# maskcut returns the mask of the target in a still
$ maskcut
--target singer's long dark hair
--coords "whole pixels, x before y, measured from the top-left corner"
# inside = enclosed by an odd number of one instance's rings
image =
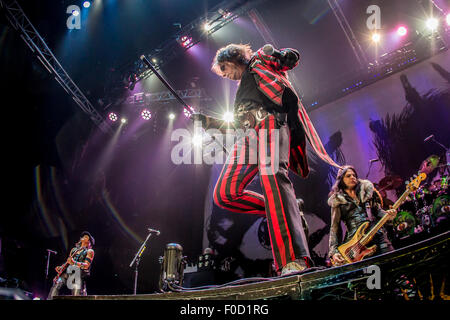
[[[230,62],[239,65],[247,65],[251,58],[253,54],[251,47],[247,44],[230,44],[221,48],[217,51],[212,63],[211,70],[220,76],[222,74],[220,68],[222,63],[226,62]]]

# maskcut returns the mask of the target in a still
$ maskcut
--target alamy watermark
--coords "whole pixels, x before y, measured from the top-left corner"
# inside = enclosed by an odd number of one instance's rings
[[[367,274],[371,274],[368,278],[366,282],[367,288],[371,290],[374,289],[381,289],[381,271],[379,266],[375,265],[371,265],[363,269],[364,273]]]
[[[74,289],[81,289],[82,282],[81,281],[81,272],[80,268],[73,265],[69,265],[71,266],[68,266],[67,271],[68,277],[66,283],[67,288],[71,290]]]
[[[371,15],[367,18],[366,23],[366,25],[369,30],[374,30],[381,29],[381,10],[379,6],[377,5],[371,5],[366,9],[366,13]]]
[[[177,129],[172,132],[170,141],[178,143],[171,149],[171,159],[174,164],[206,164],[210,165],[215,164],[234,163],[238,165],[256,165],[260,167],[261,174],[271,175],[277,173],[279,168],[280,136],[279,129],[261,129],[257,130],[253,129],[229,129],[224,133],[217,129],[212,129],[204,130],[200,121],[194,122],[194,132],[184,129]]]

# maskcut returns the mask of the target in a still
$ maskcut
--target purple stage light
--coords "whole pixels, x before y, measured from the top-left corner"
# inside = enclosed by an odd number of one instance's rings
[[[141,113],[141,117],[145,120],[150,120],[152,115],[151,116],[151,112],[147,109],[144,109]]]
[[[406,35],[408,31],[406,27],[405,26],[401,26],[397,28],[397,34],[401,37],[405,36]]]
[[[180,37],[180,42],[182,46],[186,48],[187,47],[192,43],[192,37],[186,36],[187,35]]]
[[[449,12],[446,16],[446,22],[449,27],[450,25],[450,14]]]
[[[112,112],[110,112],[108,116],[109,120],[113,122],[117,121],[118,119],[118,117],[116,113]]]
[[[188,118],[192,117],[191,116],[195,111],[193,107],[189,106],[188,107],[187,109],[185,106],[184,111],[184,115]]]

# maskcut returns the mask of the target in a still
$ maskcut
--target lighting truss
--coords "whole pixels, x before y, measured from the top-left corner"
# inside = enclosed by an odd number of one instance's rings
[[[165,92],[149,93],[137,93],[127,98],[127,104],[132,105],[137,105],[141,106],[157,102],[164,102],[174,100],[176,100],[175,96],[169,91],[163,91]],[[212,100],[206,94],[204,88],[198,89],[192,89],[176,90],[177,94],[183,99],[189,99]]]
[[[145,55],[150,62],[154,58],[158,59],[158,64],[154,64],[155,69],[159,70],[161,66],[172,60],[184,52],[210,35],[249,11],[254,7],[267,0],[258,0],[248,1],[236,0],[232,1],[228,0],[221,3],[205,15],[182,28],[174,38],[166,41],[157,48]],[[125,66],[124,77],[128,77],[130,73],[130,67],[135,68],[132,72],[135,76],[136,82],[147,78],[154,73],[142,63],[141,59],[138,59],[132,63]],[[182,47],[179,42],[179,38],[186,35],[192,37],[192,41],[190,45],[186,47]],[[211,23],[211,28],[208,30],[204,30],[203,26],[205,22]]]
[[[12,1],[0,0],[0,4],[6,11],[6,17],[15,30],[19,32],[21,37],[35,55],[36,54],[37,58],[54,78],[73,99],[75,102],[104,133],[111,133],[112,128],[108,125],[75,83],[70,77],[61,65],[38,32],[27,17],[16,0]]]

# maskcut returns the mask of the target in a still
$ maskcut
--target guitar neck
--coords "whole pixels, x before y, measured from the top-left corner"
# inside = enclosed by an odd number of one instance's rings
[[[365,246],[368,242],[369,243],[378,231],[389,219],[389,215],[385,214],[378,222],[361,240],[361,244]],[[396,209],[403,203],[410,192],[409,190],[406,190],[398,199],[391,208]]]

